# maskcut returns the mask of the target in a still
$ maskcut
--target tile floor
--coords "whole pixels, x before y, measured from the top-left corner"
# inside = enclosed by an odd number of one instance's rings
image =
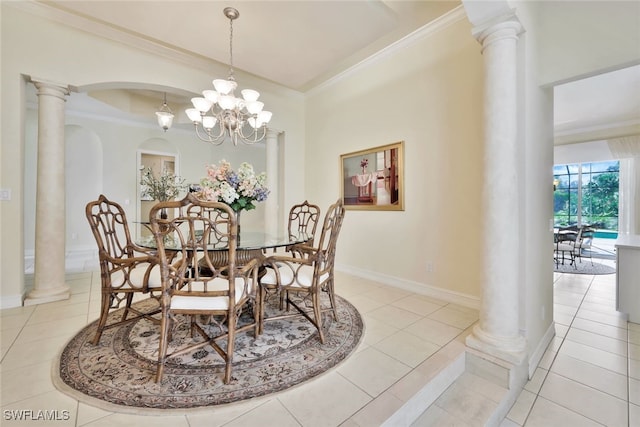
[[[82,403],[56,390],[51,381],[52,360],[68,340],[82,327],[96,318],[100,300],[98,272],[68,274],[73,297],[66,301],[0,311],[1,390],[2,426],[18,425],[91,426],[254,426],[362,426],[379,425],[388,409],[400,405],[408,393],[401,380],[424,377],[430,366],[442,362],[444,352],[454,344],[459,348],[470,327],[478,319],[476,311],[338,272],[337,292],[355,305],[363,316],[366,326],[364,338],[356,353],[335,369],[311,382],[279,394],[211,410],[189,412],[181,415],[157,416],[111,413]],[[640,425],[640,326],[624,322],[613,311],[614,276],[558,275],[555,279],[557,335],[544,357],[542,363],[505,420],[502,426],[605,425]],[[473,419],[465,418],[465,408],[454,408],[447,399],[451,388],[435,403],[439,414],[420,417],[414,426],[447,425],[474,426]],[[491,385],[465,373],[453,387],[477,391],[478,399],[470,394],[467,398],[476,404],[491,395]],[[11,417],[26,411],[57,411],[58,421],[17,421]]]
[[[528,427],[539,427],[560,426],[564,427],[609,426],[640,427],[640,325],[627,322],[615,310],[615,274],[596,276],[554,273],[554,317],[556,324],[556,336],[547,350],[533,377],[527,384],[505,420],[501,427],[523,426]],[[602,263],[613,265],[612,261],[595,260]]]

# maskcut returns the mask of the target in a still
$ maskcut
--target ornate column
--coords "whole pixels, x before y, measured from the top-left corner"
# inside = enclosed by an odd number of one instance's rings
[[[66,299],[70,297],[70,290],[65,281],[65,149],[64,126],[66,96],[70,94],[68,88],[47,82],[31,80],[38,90],[38,132],[36,210],[35,256],[35,286],[24,301],[25,306]]]
[[[484,204],[484,269],[482,303],[479,323],[467,338],[467,345],[502,359],[515,363],[521,363],[525,356],[525,339],[520,333],[518,278],[519,258],[519,215],[517,124],[517,40],[522,28],[515,15],[473,32],[482,45],[485,68],[485,143],[483,200]]]
[[[279,172],[278,159],[279,155],[278,144],[278,135],[282,132],[268,128],[266,138],[266,165],[267,183],[270,193],[265,203],[265,229],[267,233],[276,236],[278,233],[278,225],[279,181]]]

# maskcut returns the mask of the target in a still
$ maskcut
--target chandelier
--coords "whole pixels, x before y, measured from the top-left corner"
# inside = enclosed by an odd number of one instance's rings
[[[246,144],[252,144],[263,140],[267,130],[266,125],[270,120],[273,113],[263,110],[264,104],[258,100],[259,92],[251,89],[241,90],[242,98],[236,97],[234,93],[237,86],[234,76],[233,63],[233,21],[239,17],[239,13],[235,8],[227,7],[223,12],[230,22],[230,71],[227,79],[213,79],[214,90],[203,90],[203,97],[196,97],[191,99],[194,107],[184,110],[194,125],[196,133],[200,140],[220,146],[228,137],[236,146],[239,140]]]
[[[170,108],[168,107],[166,99],[166,91],[164,94],[164,101],[162,105],[159,110],[155,113],[157,117],[158,123],[165,132],[172,126],[174,115]]]

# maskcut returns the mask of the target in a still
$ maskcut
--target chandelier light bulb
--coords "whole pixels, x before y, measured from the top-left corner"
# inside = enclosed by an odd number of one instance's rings
[[[265,104],[259,101],[249,101],[247,102],[246,103],[246,107],[248,112],[253,115],[259,114],[262,110]]]
[[[211,107],[213,104],[211,101],[201,97],[196,97],[191,99],[192,103],[196,109],[202,113],[206,113]]]
[[[204,98],[212,102],[212,105],[216,103],[220,94],[217,91],[213,90],[205,90],[201,93],[203,93]]]
[[[241,91],[241,93],[245,101],[249,102],[252,101],[257,101],[260,95],[259,92],[251,89],[245,89]]]
[[[190,108],[185,110],[185,112],[190,120],[195,123],[197,122],[201,122],[202,121],[202,117],[201,112],[194,108]]]
[[[215,127],[217,120],[215,117],[211,116],[203,116],[202,119],[202,123],[203,127],[207,130],[213,129]]]

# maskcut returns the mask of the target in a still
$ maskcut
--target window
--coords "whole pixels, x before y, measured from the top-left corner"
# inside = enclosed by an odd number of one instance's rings
[[[554,222],[556,226],[579,225],[593,225],[600,230],[618,231],[619,161],[610,161],[606,162],[554,165]]]

